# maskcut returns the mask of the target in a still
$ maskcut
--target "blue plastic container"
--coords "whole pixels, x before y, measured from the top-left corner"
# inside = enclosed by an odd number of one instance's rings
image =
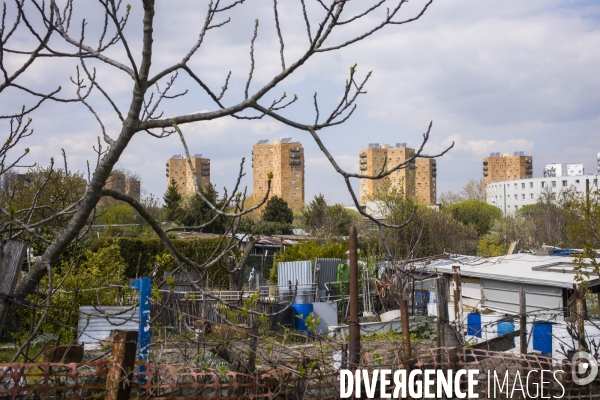
[[[500,337],[506,335],[506,334],[514,332],[514,322],[512,321],[502,321],[498,322],[497,327],[498,337]]]
[[[306,318],[312,313],[314,308],[312,304],[292,304],[293,309],[294,307],[296,317],[295,320],[295,326],[296,330],[302,332],[306,332],[308,329],[306,325]]]
[[[552,323],[548,322],[534,322],[532,331],[533,341],[533,349],[539,351],[543,354],[548,355],[552,355]]]
[[[415,302],[417,306],[421,306],[426,305],[429,301],[429,293],[427,292],[418,292],[416,293],[415,294]]]
[[[467,317],[467,335],[470,336],[474,336],[480,338],[481,338],[481,315],[477,313],[470,313]]]

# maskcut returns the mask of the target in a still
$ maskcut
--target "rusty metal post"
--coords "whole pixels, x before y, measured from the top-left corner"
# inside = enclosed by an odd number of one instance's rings
[[[525,289],[522,286],[519,291],[519,304],[520,308],[519,313],[520,337],[520,354],[527,354],[527,349],[528,345],[527,340],[527,334],[526,301]]]
[[[355,226],[351,226],[349,230],[349,303],[350,311],[348,323],[349,327],[349,358],[351,370],[356,370],[360,363],[360,329],[358,313],[359,313],[358,286],[359,279],[358,274],[357,235]]]
[[[116,330],[113,336],[113,345],[111,359],[111,363],[107,375],[106,391],[105,400],[129,400],[131,387],[130,383],[133,377],[133,373],[136,357],[138,331],[126,331]]]
[[[460,266],[453,266],[452,269],[454,289],[454,299],[455,326],[457,333],[457,338],[461,343],[463,338],[462,325],[462,296],[461,291],[460,270]]]

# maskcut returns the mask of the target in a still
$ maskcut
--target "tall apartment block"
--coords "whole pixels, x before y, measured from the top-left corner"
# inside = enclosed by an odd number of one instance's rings
[[[496,153],[491,153],[489,157],[484,158],[483,163],[483,167],[484,185],[494,182],[521,179],[525,179],[532,178],[533,174],[533,169],[532,156],[528,156],[524,155],[524,152],[515,152],[512,156],[508,153]]]
[[[141,182],[137,179],[132,178],[128,178],[123,172],[117,171],[113,171],[107,180],[105,187],[107,189],[111,189],[117,191],[133,198],[139,203],[141,199]]]
[[[210,177],[210,159],[202,157],[202,154],[197,154],[191,157],[193,168],[191,170],[186,157],[179,154],[173,156],[167,160],[166,167],[167,187],[173,178],[175,180],[178,186],[179,193],[183,195],[195,193],[194,176],[194,172],[197,178],[199,186],[203,188],[211,184]]]
[[[252,157],[253,179],[253,193],[257,198],[262,198],[267,191],[268,175],[270,171],[273,175],[269,197],[277,196],[284,199],[290,207],[295,208],[303,207],[305,200],[305,184],[304,151],[302,145],[298,142],[293,142],[291,138],[285,138],[280,140],[274,140],[272,144],[268,144],[268,140],[262,140],[253,146]]]
[[[415,194],[418,202],[425,205],[436,205],[436,185],[437,169],[435,159],[419,158],[406,167],[398,170],[389,175],[390,183],[390,188],[400,189],[405,193]],[[385,162],[385,170],[389,170],[404,162],[414,154],[414,149],[407,147],[406,143],[397,143],[395,147],[387,144],[372,143],[366,148],[359,151],[360,173],[364,175],[376,175],[382,172]],[[383,180],[360,178],[360,204],[364,206],[384,185]]]

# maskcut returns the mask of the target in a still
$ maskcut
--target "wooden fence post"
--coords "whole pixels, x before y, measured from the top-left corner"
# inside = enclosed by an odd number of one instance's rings
[[[527,325],[526,302],[526,298],[525,291],[522,286],[519,291],[519,304],[520,308],[519,313],[520,335],[520,354],[527,354],[527,349],[528,345],[527,340]]]
[[[107,376],[106,394],[105,400],[129,400],[131,387],[130,383],[133,377],[134,367],[136,356],[138,331],[128,331],[116,330],[113,336],[113,345],[111,359],[112,359]]]
[[[438,347],[452,347],[459,344],[458,340],[456,336],[455,330],[450,327],[449,323],[448,300],[448,291],[447,293],[448,283],[446,277],[440,277],[435,281],[436,289],[437,313]]]
[[[13,294],[21,269],[22,263],[26,254],[26,244],[22,242],[10,240],[3,240],[0,244],[0,335],[2,334],[8,310],[11,305],[4,296],[9,296]]]

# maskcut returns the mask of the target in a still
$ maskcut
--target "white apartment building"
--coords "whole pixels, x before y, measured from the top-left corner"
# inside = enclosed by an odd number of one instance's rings
[[[600,173],[598,174],[592,174],[575,176],[549,177],[513,180],[509,181],[494,182],[486,185],[486,200],[488,204],[499,207],[505,215],[512,214],[523,206],[536,203],[543,192],[551,192],[553,197],[557,197],[562,191],[573,190],[582,193],[588,190],[597,190]]]
[[[544,177],[554,177],[575,176],[579,176],[584,175],[584,169],[583,164],[547,164],[544,169]]]

